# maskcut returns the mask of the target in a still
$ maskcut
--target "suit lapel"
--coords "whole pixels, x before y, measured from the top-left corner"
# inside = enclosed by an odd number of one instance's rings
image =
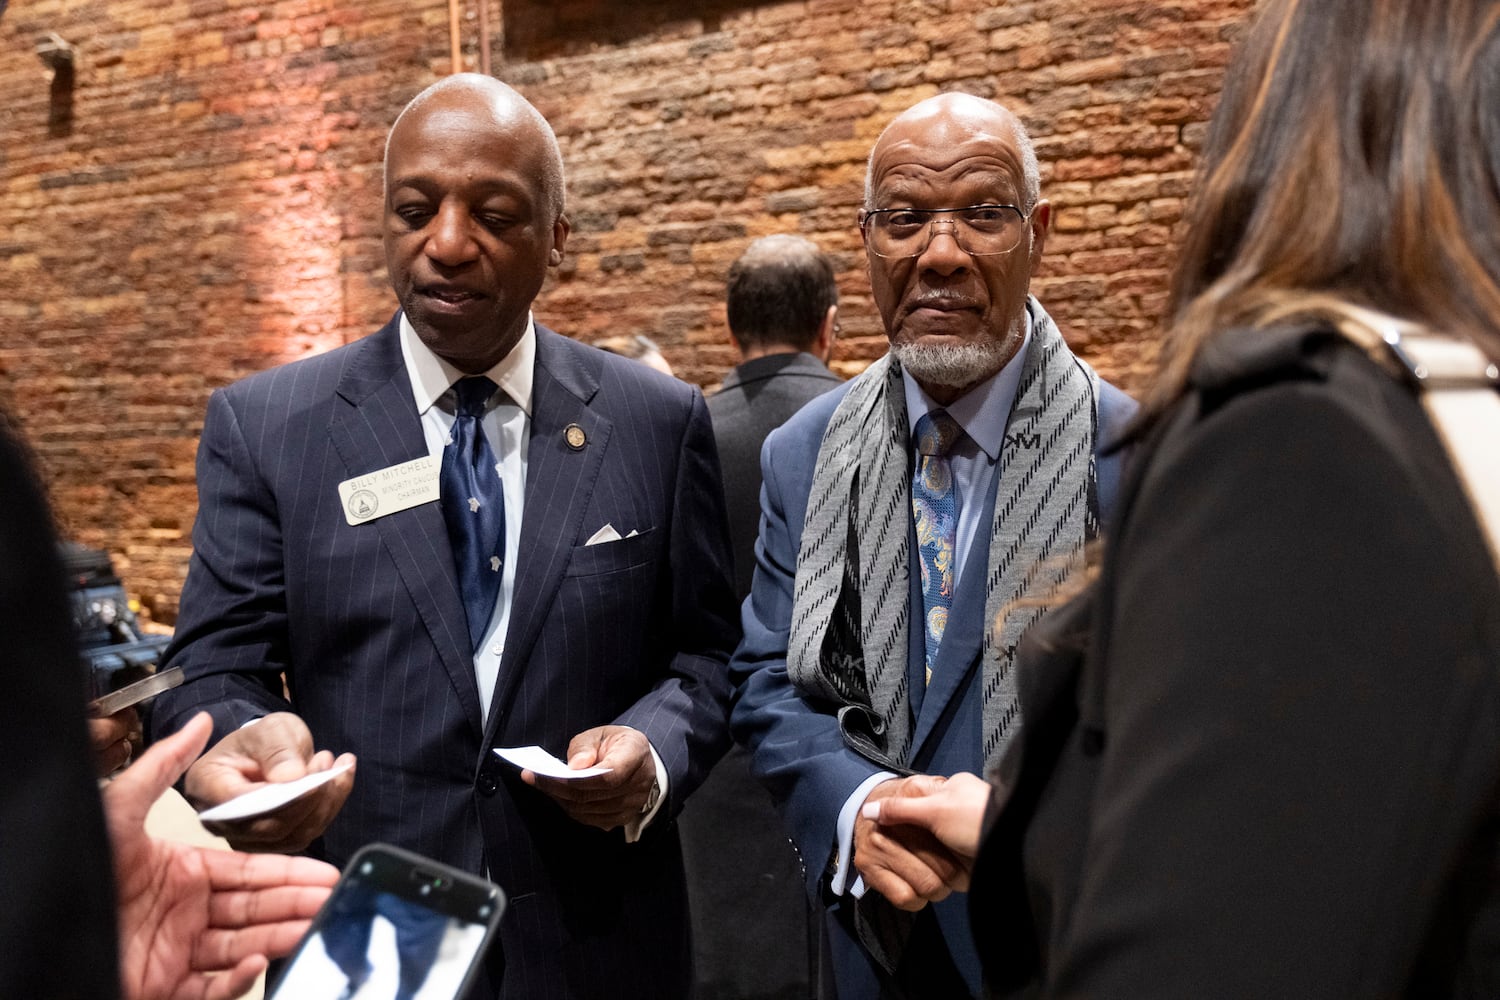
[[[524,507],[511,614],[485,738],[488,745],[498,720],[506,716],[517,685],[559,587],[575,545],[581,543],[580,530],[612,433],[612,422],[588,406],[598,388],[598,376],[585,365],[587,349],[538,324]],[[574,424],[583,432],[583,446],[575,449],[568,443],[567,429]]]
[[[997,494],[991,491],[980,514],[972,547],[965,560],[964,571],[938,653],[931,682],[921,697],[916,719],[917,725],[913,739],[911,759],[918,760],[926,742],[939,728],[938,724],[958,693],[968,688],[970,678],[979,663],[984,634],[989,624],[985,621],[988,592],[989,542]],[[918,613],[913,621],[922,621],[919,591],[916,596]],[[913,630],[921,642],[920,630]]]
[[[347,405],[339,410],[330,429],[331,440],[351,478],[427,455],[427,447],[400,351],[398,319],[393,320],[363,343],[342,376],[336,391]],[[446,528],[438,504],[427,503],[376,519],[372,525],[341,526],[341,530],[377,530],[431,639],[476,735],[480,733],[480,707],[464,609],[459,595]]]

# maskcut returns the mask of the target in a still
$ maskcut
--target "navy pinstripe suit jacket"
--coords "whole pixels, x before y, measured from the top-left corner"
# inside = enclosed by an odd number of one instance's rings
[[[688,958],[680,853],[673,815],[728,744],[726,663],[738,637],[718,461],[706,407],[697,389],[539,327],[524,513],[512,613],[492,706],[484,728],[450,545],[436,502],[350,527],[336,493],[339,482],[427,454],[393,320],[372,336],[327,354],[258,374],[212,395],[198,456],[199,515],[170,663],[185,665],[189,681],[154,705],[152,732],[170,733],[200,708],[213,713],[217,739],[252,717],[287,709],[281,678],[320,748],[357,753],[360,766],[352,795],[313,851],[339,865],[364,843],[381,839],[492,877],[511,898],[501,929],[504,997],[670,997],[686,993]],[[669,799],[639,844],[577,824],[490,752],[492,747],[537,743],[560,755],[576,733],[609,722],[636,727],[648,737],[669,771]],[[582,544],[607,522],[630,538],[592,546]],[[587,436],[582,450],[567,447],[563,429],[576,422]]]

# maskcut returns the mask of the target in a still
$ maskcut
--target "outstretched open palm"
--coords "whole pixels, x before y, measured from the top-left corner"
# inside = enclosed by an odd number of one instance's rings
[[[102,794],[112,846],[118,897],[123,991],[125,998],[229,1000],[246,992],[271,958],[291,952],[339,876],[334,867],[308,858],[248,854],[193,846],[149,837],[143,826],[150,807],[200,753],[212,729],[210,718],[202,713],[175,735],[156,744],[108,785]]]

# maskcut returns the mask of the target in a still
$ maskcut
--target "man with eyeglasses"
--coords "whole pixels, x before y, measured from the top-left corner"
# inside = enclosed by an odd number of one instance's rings
[[[1014,654],[1024,630],[1045,612],[1057,586],[1076,569],[1115,496],[1119,456],[1099,452],[1133,413],[1134,404],[1073,355],[1049,316],[1027,290],[1045,244],[1052,208],[1040,196],[1037,160],[1023,125],[1004,107],[970,95],[947,94],[921,102],[891,122],[870,153],[861,226],[873,294],[889,335],[890,352],[849,384],[814,401],[769,438],[761,455],[765,486],[755,582],[743,614],[745,637],[730,665],[738,693],[732,728],[778,803],[806,864],[809,888],[824,900],[833,979],[822,992],[848,998],[978,996],[982,984],[964,897],[948,897],[945,885],[963,882],[962,864],[918,830],[879,828],[862,814],[862,805],[892,795],[915,794],[951,773],[993,768],[1019,731]]]

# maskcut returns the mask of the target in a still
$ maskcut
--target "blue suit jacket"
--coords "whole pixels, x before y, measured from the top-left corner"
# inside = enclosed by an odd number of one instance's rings
[[[201,708],[214,714],[216,739],[253,717],[290,707],[308,723],[318,747],[359,755],[352,796],[312,852],[340,864],[370,840],[383,840],[493,878],[511,898],[501,929],[504,997],[676,996],[686,992],[688,959],[680,854],[673,816],[727,744],[725,664],[737,637],[719,466],[706,407],[697,389],[538,327],[526,494],[512,614],[487,725],[483,726],[465,619],[441,509],[433,502],[350,527],[336,493],[339,482],[428,454],[393,321],[372,336],[333,352],[259,374],[212,395],[198,458],[199,514],[170,663],[185,665],[189,681],[155,705],[153,731],[170,732]],[[610,722],[635,727],[647,735],[669,772],[669,799],[639,844],[578,824],[490,752],[496,746],[539,744],[560,755],[578,732]],[[584,542],[608,522],[625,538],[591,547]],[[574,423],[584,430],[585,447],[569,448],[563,430]]]
[[[763,452],[762,522],[753,587],[741,613],[745,636],[731,663],[731,676],[737,687],[732,723],[736,740],[751,748],[755,773],[768,785],[806,862],[810,891],[816,894],[835,843],[838,812],[857,786],[881,769],[845,746],[831,707],[804,699],[790,683],[786,662],[796,564],[818,450],[828,421],[848,390],[847,385],[814,400],[767,439]],[[915,681],[912,765],[924,773],[950,775],[959,771],[982,772],[980,695],[976,681],[985,610],[983,577],[987,566],[987,532],[981,531],[967,560],[929,689]],[[1098,454],[1124,427],[1136,405],[1116,388],[1101,382],[1096,443],[1098,497],[1102,515],[1111,507],[1120,476],[1119,454]],[[833,959],[840,996],[875,997],[880,993],[873,967],[856,941],[831,921]],[[940,903],[933,909],[950,953],[963,976],[976,991],[981,976],[962,896]],[[920,630],[911,635],[908,669],[920,679],[925,655]],[[921,620],[917,574],[912,573],[913,620]],[[980,524],[993,518],[994,495],[986,498]]]

